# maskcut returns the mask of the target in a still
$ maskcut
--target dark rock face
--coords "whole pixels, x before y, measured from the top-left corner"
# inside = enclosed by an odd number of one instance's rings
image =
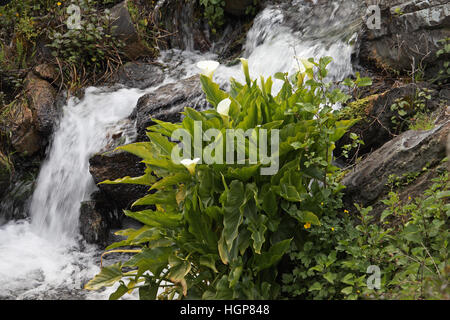
[[[430,90],[431,99],[424,101],[426,109],[433,112],[439,105],[440,93],[437,88],[432,88],[426,84],[409,84],[389,89],[383,93],[370,96],[360,101],[361,105],[357,107],[352,105],[354,108],[358,108],[361,110],[354,110],[362,119],[350,129],[350,131],[340,140],[336,143],[337,149],[336,151],[338,155],[343,146],[352,142],[349,137],[350,133],[356,133],[362,138],[364,144],[359,151],[359,155],[366,154],[377,149],[394,137],[407,129],[397,125],[390,119],[394,116],[397,116],[397,111],[390,110],[393,103],[394,104],[396,99],[401,99],[408,102],[411,107],[403,109],[408,113],[403,117],[407,118],[415,112],[412,106],[417,98],[418,94],[421,90]]]
[[[146,139],[145,134],[146,128],[152,125],[151,117],[156,119],[175,123],[181,121],[181,113],[185,107],[190,107],[196,109],[206,108],[207,104],[203,94],[198,76],[194,76],[175,83],[161,87],[155,92],[146,94],[140,98],[135,109],[130,118],[137,121],[136,125],[138,134],[138,140],[142,141]]]
[[[450,36],[450,5],[447,0],[413,1],[392,1],[383,1],[381,5],[382,13],[381,30],[367,30],[364,34],[359,57],[363,64],[373,64],[382,69],[406,72],[411,70],[413,64],[415,73],[420,68],[424,68],[426,78],[433,78],[442,66],[445,57],[437,58],[436,53],[442,46],[438,41]]]
[[[114,28],[112,33],[125,43],[125,47],[123,49],[125,54],[129,59],[134,60],[138,59],[140,57],[153,56],[153,53],[140,38],[138,32],[134,26],[133,21],[127,7],[127,1],[123,1],[112,8],[110,12],[113,19],[114,20],[112,24]]]
[[[93,177],[96,184],[97,184],[106,180],[113,180],[127,176],[136,177],[143,175],[145,172],[145,165],[140,163],[141,159],[129,153],[122,151],[112,151],[101,154],[97,154],[90,159],[90,172]],[[144,186],[123,184],[117,185],[111,185],[101,184],[97,186],[106,198],[107,198],[111,205],[119,210],[129,208],[132,203],[145,195],[148,188]]]
[[[143,63],[133,62],[127,62],[119,71],[117,77],[117,82],[128,87],[132,88],[136,88],[143,89],[156,85],[164,80],[164,76],[163,72],[160,67],[154,64]]]
[[[81,204],[79,222],[80,220],[80,233],[88,243],[93,243],[103,245],[107,243],[109,235],[109,228],[102,214],[100,214],[96,208],[96,203],[93,201],[88,201]]]
[[[389,176],[393,174],[399,176],[410,173],[421,172],[424,167],[435,169],[439,166],[441,161],[446,155],[446,147],[450,130],[450,119],[447,117],[444,122],[436,126],[433,130],[425,131],[407,131],[385,144],[354,167],[354,169],[345,176],[342,182],[346,187],[345,191],[344,202],[348,208],[353,208],[353,204],[356,203],[366,206],[375,204],[377,200],[386,195],[389,190],[387,184]],[[411,193],[413,189],[418,193],[423,192],[425,183],[432,178],[427,174],[409,187]],[[378,205],[374,213],[380,213],[382,209],[382,205]]]

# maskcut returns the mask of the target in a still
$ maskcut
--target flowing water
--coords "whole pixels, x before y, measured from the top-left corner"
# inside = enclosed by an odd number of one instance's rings
[[[42,165],[30,203],[30,218],[18,221],[12,221],[0,227],[0,298],[7,299],[105,299],[113,289],[98,293],[88,293],[82,289],[84,284],[99,271],[99,257],[101,252],[97,247],[85,244],[79,234],[78,227],[79,211],[81,202],[89,199],[90,195],[96,188],[89,172],[89,158],[109,143],[108,138],[118,130],[133,110],[140,96],[158,87],[143,90],[122,88],[114,91],[98,88],[87,88],[83,100],[71,99],[63,109],[63,113],[50,145],[47,158]],[[353,73],[351,61],[355,33],[359,22],[357,1],[334,1],[332,5],[314,6],[304,1],[293,1],[286,5],[272,5],[263,10],[256,18],[253,26],[248,33],[244,54],[248,60],[252,76],[262,75],[267,77],[277,72],[292,72],[299,66],[296,57],[309,57],[332,56],[334,61],[330,68],[330,76],[335,79],[341,79]],[[201,60],[217,58],[213,53],[201,54],[194,52],[172,50],[161,54],[161,62],[173,67],[168,69],[164,83],[170,83],[197,73],[195,63]],[[243,80],[239,65],[229,67],[222,66],[216,71],[215,80],[225,85],[231,76]],[[281,85],[275,81],[274,92]],[[9,207],[2,203],[0,209]]]

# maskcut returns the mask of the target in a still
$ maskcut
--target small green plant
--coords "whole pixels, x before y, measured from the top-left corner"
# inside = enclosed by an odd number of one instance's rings
[[[63,66],[64,71],[68,72],[73,77],[73,71],[80,67],[79,74],[94,74],[106,70],[111,72],[115,66],[121,63],[120,54],[120,48],[123,44],[113,36],[111,31],[112,27],[112,19],[107,8],[102,16],[94,6],[92,0],[88,0],[79,2],[82,17],[79,28],[69,29],[67,25],[63,24],[60,31],[55,29],[49,32],[49,37],[53,42],[47,46],[52,47],[52,53]],[[65,11],[61,11],[63,21],[67,21],[69,17]]]
[[[434,124],[430,114],[431,113],[427,105],[432,98],[431,94],[433,90],[425,88],[420,88],[413,99],[403,98],[396,99],[390,107],[394,114],[391,118],[391,122],[396,133],[400,133],[408,129],[421,130],[428,130],[433,128]]]

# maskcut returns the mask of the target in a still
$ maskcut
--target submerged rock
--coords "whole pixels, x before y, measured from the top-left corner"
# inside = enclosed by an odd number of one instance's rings
[[[81,204],[79,221],[80,223],[80,233],[88,243],[93,243],[103,245],[107,243],[109,235],[109,227],[104,217],[96,208],[96,202],[92,201],[86,201]]]
[[[164,80],[164,73],[158,65],[146,63],[133,62],[129,62],[122,66],[117,75],[117,82],[128,87],[133,88],[145,89],[152,86],[156,85]]]

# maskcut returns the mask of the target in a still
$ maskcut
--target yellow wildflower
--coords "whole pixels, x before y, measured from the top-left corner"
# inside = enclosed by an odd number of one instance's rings
[[[57,6],[61,6],[62,3],[61,2],[57,2]]]
[[[348,214],[350,212],[347,210],[343,210],[345,211],[343,212]]]
[[[308,221],[304,226],[305,229],[307,229],[311,227],[311,225]]]
[[[333,227],[331,227],[331,230],[334,231],[336,229]]]

